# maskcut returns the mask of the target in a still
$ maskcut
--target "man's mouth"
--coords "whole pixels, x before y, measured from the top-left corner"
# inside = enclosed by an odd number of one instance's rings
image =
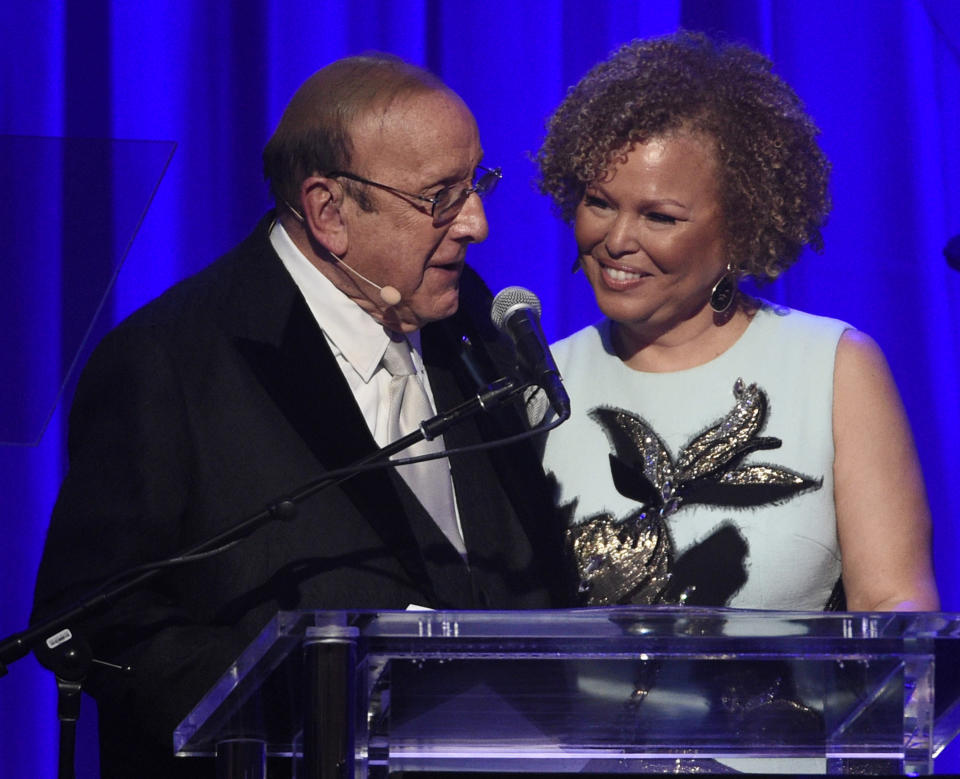
[[[462,260],[454,260],[444,263],[437,263],[429,265],[427,269],[441,270],[451,272],[458,272],[463,269],[464,263]]]

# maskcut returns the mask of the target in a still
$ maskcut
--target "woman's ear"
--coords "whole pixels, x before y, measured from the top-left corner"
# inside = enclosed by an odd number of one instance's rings
[[[312,176],[302,181],[300,193],[300,199],[303,210],[303,226],[310,239],[338,257],[347,251],[347,228],[342,212],[344,197],[343,187],[335,179],[319,176]]]

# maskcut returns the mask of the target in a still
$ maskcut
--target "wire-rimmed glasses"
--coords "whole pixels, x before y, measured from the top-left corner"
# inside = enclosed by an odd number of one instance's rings
[[[435,224],[444,222],[456,215],[463,206],[470,194],[475,193],[482,198],[492,192],[502,177],[502,168],[487,168],[483,166],[477,166],[470,183],[462,182],[444,187],[432,196],[428,196],[407,192],[385,184],[368,179],[346,171],[333,171],[325,174],[331,178],[340,177],[380,188],[397,195],[422,201],[431,204],[430,214]]]

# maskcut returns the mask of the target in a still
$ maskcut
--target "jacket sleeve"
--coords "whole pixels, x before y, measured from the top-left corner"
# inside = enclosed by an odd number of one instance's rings
[[[95,352],[82,375],[71,412],[68,444],[69,468],[54,509],[37,580],[33,618],[34,624],[84,600],[97,584],[118,573],[173,555],[179,548],[181,522],[190,499],[194,457],[188,419],[175,367],[162,343],[148,328],[121,328],[109,334]],[[133,666],[131,676],[112,671],[92,671],[84,686],[104,705],[119,707],[169,751],[171,731],[201,691],[205,690],[243,645],[230,628],[193,625],[178,603],[172,583],[178,575],[173,571],[153,577],[148,584],[101,608],[71,628],[89,643],[95,659]]]

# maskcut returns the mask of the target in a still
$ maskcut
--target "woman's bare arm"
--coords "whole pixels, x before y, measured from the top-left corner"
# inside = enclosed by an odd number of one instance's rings
[[[848,329],[839,342],[835,367],[833,413],[835,452],[835,496],[847,607],[851,611],[895,610],[938,610],[939,601],[931,563],[931,519],[922,475],[910,427],[900,397],[885,358],[877,343],[863,333]]]

